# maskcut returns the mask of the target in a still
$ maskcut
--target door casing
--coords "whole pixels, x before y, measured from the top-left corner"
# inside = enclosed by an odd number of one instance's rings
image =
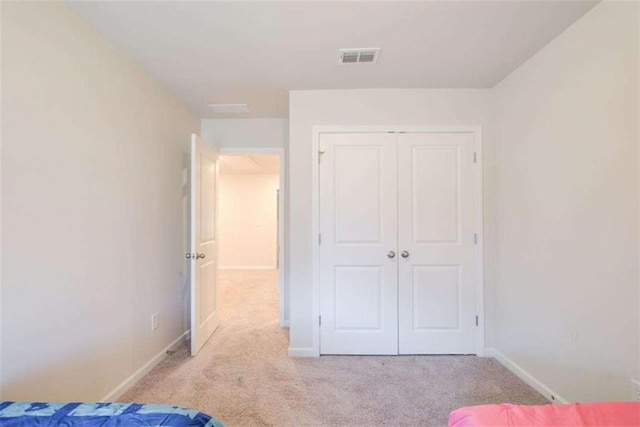
[[[476,230],[478,241],[476,247],[477,253],[476,280],[476,312],[478,316],[478,323],[476,339],[476,356],[485,357],[485,322],[484,289],[483,224],[483,172],[482,149],[482,126],[314,126],[312,130],[313,135],[312,142],[312,217],[311,238],[313,243],[312,248],[312,309],[313,341],[311,351],[307,356],[320,357],[320,331],[319,318],[320,314],[319,293],[319,253],[318,236],[320,231],[319,222],[319,157],[320,135],[330,133],[390,133],[470,133],[474,135],[474,148],[476,165],[474,169],[475,211]]]

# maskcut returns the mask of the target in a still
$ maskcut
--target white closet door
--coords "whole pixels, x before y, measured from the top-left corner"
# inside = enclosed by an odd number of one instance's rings
[[[320,335],[320,350],[322,354],[397,354],[398,347],[397,300],[397,220],[397,190],[396,135],[387,133],[321,134],[320,141],[321,158],[319,167],[320,221],[321,241],[319,253],[320,307],[321,318]]]
[[[399,259],[399,354],[471,354],[476,352],[475,345],[476,330],[475,317],[475,269],[474,220],[475,216],[473,167],[474,135],[470,133],[409,133],[398,135],[398,147]]]

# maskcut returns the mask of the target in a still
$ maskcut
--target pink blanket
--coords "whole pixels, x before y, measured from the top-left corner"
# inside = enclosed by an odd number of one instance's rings
[[[640,426],[640,402],[613,402],[611,403],[602,403],[554,405],[527,406],[523,405],[499,404],[465,407],[452,411],[449,417],[449,427],[467,427],[532,426],[543,427],[570,426],[605,426],[610,427],[633,426]]]

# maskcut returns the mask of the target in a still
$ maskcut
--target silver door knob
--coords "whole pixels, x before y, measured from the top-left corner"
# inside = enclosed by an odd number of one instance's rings
[[[194,254],[190,253],[186,253],[186,258],[189,259],[195,258]]]
[[[396,255],[397,254],[393,251],[389,251],[387,255],[389,259],[390,258],[394,258]]]
[[[401,256],[404,258],[408,258],[409,256],[409,252],[405,250],[406,251],[402,251],[401,254]]]
[[[196,255],[196,259],[203,259],[207,256],[204,254],[200,254],[200,253]]]

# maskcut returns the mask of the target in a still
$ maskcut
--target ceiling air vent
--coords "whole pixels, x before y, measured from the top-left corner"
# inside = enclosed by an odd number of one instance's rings
[[[358,49],[339,49],[340,63],[375,63],[379,57],[380,48],[362,48]]]

